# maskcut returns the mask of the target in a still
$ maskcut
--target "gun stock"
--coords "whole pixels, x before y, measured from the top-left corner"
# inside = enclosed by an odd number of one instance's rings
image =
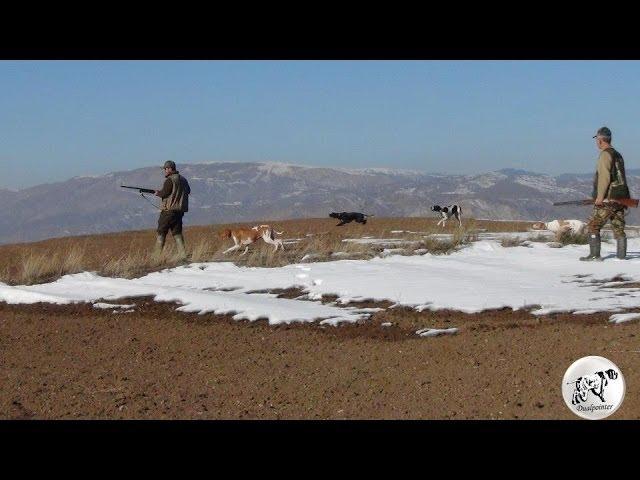
[[[605,200],[605,203],[617,203],[626,206],[626,207],[637,208],[639,203],[638,199],[627,198],[625,199],[611,199]],[[586,199],[582,200],[576,200],[561,202],[557,202],[553,203],[554,206],[567,205],[587,205],[594,204],[594,199]]]
[[[121,188],[125,188],[137,190],[141,193],[145,193],[154,194],[155,192],[155,190],[145,188],[141,187],[133,186],[127,186],[121,185]]]

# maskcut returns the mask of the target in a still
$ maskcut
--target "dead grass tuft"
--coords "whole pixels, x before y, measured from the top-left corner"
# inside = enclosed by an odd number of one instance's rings
[[[85,252],[81,246],[75,245],[70,248],[67,252],[53,252],[49,251],[44,253],[24,252],[21,256],[20,262],[12,268],[6,266],[4,274],[8,276],[12,283],[30,285],[37,283],[54,280],[66,274],[77,273],[83,271]]]
[[[506,248],[522,246],[524,242],[525,241],[517,237],[503,237],[501,241],[501,246]]]
[[[65,274],[78,273],[83,271],[84,267],[86,252],[85,248],[78,246],[73,246],[67,255],[61,257],[61,271]]]
[[[531,237],[528,238],[528,241],[533,242],[546,243],[550,241],[550,239],[549,237],[544,235],[545,234],[538,234],[537,236]]]
[[[217,248],[213,241],[209,239],[203,238],[196,243],[191,251],[190,259],[194,262],[205,262],[209,261],[216,256],[216,253],[218,253],[219,248]]]
[[[588,244],[588,235],[585,233],[576,233],[569,231],[563,231],[556,234],[556,241],[565,245],[575,244],[580,245]]]
[[[110,277],[133,278],[161,269],[175,267],[181,263],[176,251],[175,246],[169,246],[164,249],[162,254],[158,256],[148,249],[144,250],[132,250],[120,256],[112,258],[105,263],[98,271],[99,274]]]
[[[54,278],[60,274],[59,256],[56,254],[38,254],[32,253],[23,256],[21,266],[16,276],[17,283],[28,285],[36,283],[42,279]]]

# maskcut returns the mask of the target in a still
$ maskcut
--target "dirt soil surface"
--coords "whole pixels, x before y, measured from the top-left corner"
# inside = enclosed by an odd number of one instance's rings
[[[234,321],[229,316],[189,314],[175,311],[176,306],[139,298],[120,300],[115,303],[136,303],[135,312],[119,313],[94,308],[89,304],[66,305],[0,305],[0,419],[529,419],[577,419],[563,403],[560,387],[565,370],[574,360],[587,355],[602,355],[617,363],[626,379],[626,399],[611,419],[640,419],[640,322],[616,325],[608,323],[608,314],[588,315],[559,314],[538,318],[529,313],[501,310],[472,315],[449,311],[423,312],[395,308],[376,313],[370,320],[334,327],[316,323],[270,326],[265,322]],[[459,334],[420,338],[414,331],[427,327],[459,327]]]

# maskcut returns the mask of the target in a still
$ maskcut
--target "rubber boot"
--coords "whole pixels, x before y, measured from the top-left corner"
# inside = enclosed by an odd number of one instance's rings
[[[164,247],[166,238],[166,235],[162,235],[158,234],[157,237],[156,242],[154,248],[154,252],[153,252],[156,257],[160,256]]]
[[[187,259],[187,255],[185,247],[184,240],[182,234],[176,234],[178,235],[174,235],[174,237],[176,244],[178,252],[179,259],[183,261]]]
[[[619,237],[617,240],[617,248],[616,255],[618,259],[624,260],[626,259],[627,243],[627,238],[628,237],[624,236],[623,237]]]
[[[600,256],[601,248],[601,238],[599,233],[597,234],[589,234],[589,238],[590,254],[584,257],[580,257],[580,261],[604,261]]]

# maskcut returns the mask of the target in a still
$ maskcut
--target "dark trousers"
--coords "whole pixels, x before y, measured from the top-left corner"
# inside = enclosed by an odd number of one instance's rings
[[[183,226],[182,221],[184,212],[176,211],[161,211],[158,222],[157,234],[165,236],[170,229],[174,236],[182,233],[182,228]]]

